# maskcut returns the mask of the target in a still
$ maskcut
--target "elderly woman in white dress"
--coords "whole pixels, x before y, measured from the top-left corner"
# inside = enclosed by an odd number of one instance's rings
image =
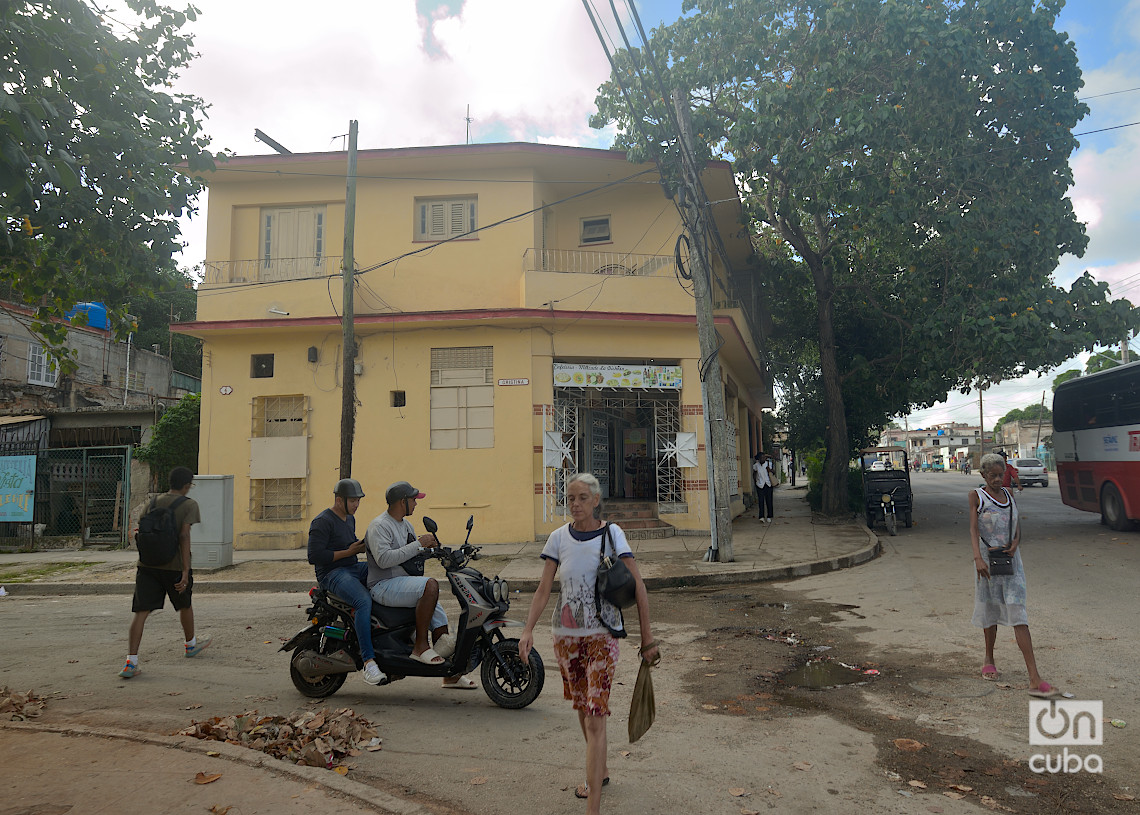
[[[1036,665],[1028,623],[1026,605],[1026,581],[1020,553],[1021,531],[1017,506],[1011,493],[1002,484],[1006,461],[999,455],[991,453],[981,457],[980,468],[986,486],[969,492],[970,530],[976,574],[975,602],[972,623],[984,630],[985,660],[982,670],[982,679],[995,680],[999,677],[994,654],[998,625],[1013,626],[1016,641],[1024,657],[1029,677],[1029,695],[1047,699],[1058,695],[1057,689],[1041,678]],[[1001,550],[1012,555],[1013,573],[1008,575],[991,574],[989,549]]]

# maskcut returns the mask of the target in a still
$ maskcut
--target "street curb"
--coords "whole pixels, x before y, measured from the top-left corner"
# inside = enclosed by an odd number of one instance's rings
[[[826,573],[856,566],[874,559],[882,553],[882,545],[875,533],[866,527],[861,526],[868,536],[868,546],[845,556],[816,561],[807,561],[786,566],[757,569],[742,568],[736,564],[703,564],[702,568],[717,570],[709,573],[643,578],[647,589],[711,586],[733,583],[773,582]],[[91,583],[70,582],[9,584],[6,588],[9,595],[32,596],[75,595],[113,595],[133,594],[135,584],[123,582]],[[313,580],[204,581],[194,585],[194,594],[277,592],[306,594],[316,584]],[[534,592],[540,583],[538,579],[510,579],[511,590]]]
[[[376,787],[351,780],[330,770],[289,763],[252,749],[223,742],[202,740],[186,736],[166,736],[119,730],[115,728],[0,721],[0,729],[34,732],[48,732],[61,734],[123,740],[150,746],[196,753],[205,757],[207,752],[216,752],[221,755],[208,757],[232,761],[253,768],[288,776],[299,782],[317,785],[340,796],[349,798],[355,804],[382,815],[431,815],[430,811],[415,803],[397,798]]]

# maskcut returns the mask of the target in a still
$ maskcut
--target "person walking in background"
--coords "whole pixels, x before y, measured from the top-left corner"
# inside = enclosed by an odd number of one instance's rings
[[[1006,463],[1001,455],[991,453],[982,457],[979,467],[986,486],[969,492],[970,532],[976,576],[975,602],[972,623],[984,631],[985,657],[981,678],[992,681],[999,677],[994,654],[998,624],[1013,627],[1016,641],[1025,661],[1029,677],[1029,695],[1041,698],[1051,698],[1057,695],[1056,689],[1039,676],[1027,621],[1025,576],[1020,553],[1021,533],[1018,509],[1010,491],[1001,485]],[[1008,575],[991,575],[988,554],[989,548],[1002,549],[1013,556],[1013,573]],[[984,541],[988,552],[981,550]]]
[[[1004,450],[998,452],[1002,460],[1004,469],[1001,486],[1007,489],[1015,485],[1019,492],[1024,490],[1019,479],[1018,469],[1009,463],[1007,454]]]
[[[152,509],[171,508],[178,537],[177,552],[172,560],[157,567],[137,565],[132,607],[134,615],[129,628],[128,659],[118,676],[128,680],[140,674],[139,653],[145,623],[151,612],[162,609],[168,596],[174,609],[178,612],[185,639],[184,654],[187,658],[197,656],[211,644],[212,637],[196,637],[192,600],[193,576],[191,568],[190,529],[192,525],[201,521],[199,505],[187,495],[193,484],[193,474],[188,467],[176,467],[169,473],[169,491],[152,501]]]
[[[586,472],[572,475],[567,485],[567,499],[572,521],[552,532],[540,556],[545,560],[543,573],[519,641],[519,653],[525,665],[534,642],[533,629],[548,603],[556,571],[560,580],[560,597],[552,619],[554,648],[563,682],[564,698],[571,700],[586,742],[586,783],[575,788],[575,796],[587,800],[587,815],[600,814],[601,789],[610,781],[607,766],[607,718],[610,714],[609,699],[619,653],[618,638],[627,636],[620,610],[596,596],[596,583],[602,547],[609,556],[622,558],[636,580],[636,595],[641,645],[638,653],[650,664],[658,660],[658,647],[651,635],[647,592],[625,535],[618,525],[603,523],[599,518],[601,489],[596,477]]]
[[[310,524],[307,551],[308,562],[315,567],[315,575],[319,586],[353,605],[355,623],[363,666],[362,676],[365,682],[372,685],[379,685],[386,677],[376,664],[371,634],[372,599],[367,586],[368,564],[356,557],[366,551],[365,540],[357,538],[354,517],[364,495],[361,484],[356,479],[345,478],[335,484],[333,505],[316,516]]]
[[[754,480],[758,493],[759,519],[765,523],[770,523],[774,516],[773,503],[774,475],[770,458],[764,452],[756,452],[753,467]]]

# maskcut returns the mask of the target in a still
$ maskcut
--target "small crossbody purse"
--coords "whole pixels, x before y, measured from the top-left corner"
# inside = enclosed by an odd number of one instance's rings
[[[1004,489],[1009,505],[1009,522],[1008,526],[1009,540],[1005,546],[994,547],[987,544],[987,556],[989,567],[990,576],[1010,576],[1014,574],[1013,554],[1008,551],[1009,547],[1012,543],[1013,532],[1012,521],[1012,513],[1013,499],[1009,491]]]

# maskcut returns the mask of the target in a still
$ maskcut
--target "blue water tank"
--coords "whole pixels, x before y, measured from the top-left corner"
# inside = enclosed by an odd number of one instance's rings
[[[82,313],[87,315],[87,324],[89,327],[103,330],[108,330],[109,326],[108,314],[108,310],[105,304],[101,302],[86,302],[76,304],[66,315],[69,320],[73,320],[76,314]]]

